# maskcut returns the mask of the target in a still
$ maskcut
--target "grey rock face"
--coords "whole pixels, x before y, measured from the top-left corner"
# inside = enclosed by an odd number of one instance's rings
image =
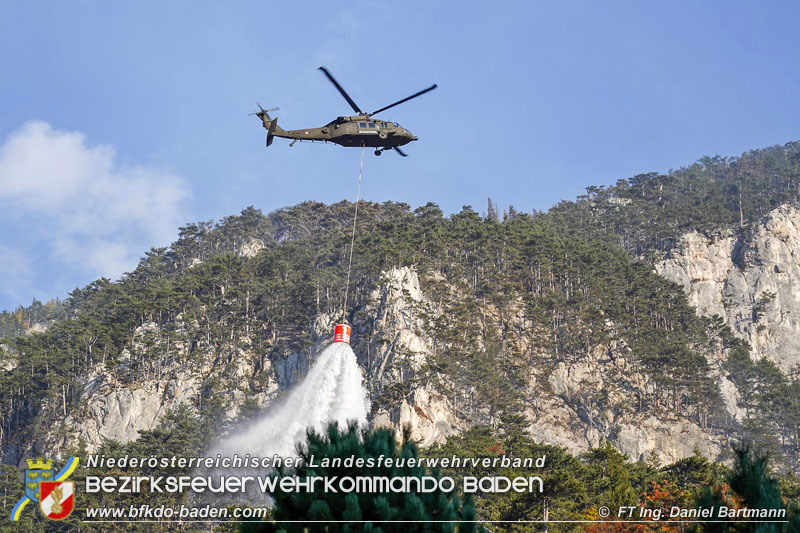
[[[9,372],[16,368],[18,365],[18,358],[10,350],[7,345],[0,343],[0,371]]]
[[[255,362],[260,357],[241,346],[247,346],[247,339],[222,357],[218,354],[210,352],[200,362],[188,363],[185,359],[185,342],[174,343],[170,357],[165,354],[157,371],[147,373],[138,379],[122,381],[118,375],[132,359],[137,357],[143,349],[165,351],[159,328],[152,322],[137,328],[131,348],[121,353],[122,366],[110,371],[100,363],[84,379],[83,400],[78,408],[56,422],[41,446],[57,456],[80,439],[85,442],[88,453],[92,453],[106,440],[115,440],[123,443],[136,440],[142,431],[154,429],[168,411],[184,405],[195,411],[202,401],[201,394],[204,381],[212,372],[225,373],[243,386],[229,390],[225,413],[226,419],[233,419],[247,396],[244,385],[254,376]],[[282,388],[277,379],[270,379],[256,396],[259,405],[266,406]],[[299,364],[297,354],[293,354],[280,362],[279,368],[269,374],[289,380],[294,379],[291,370]],[[261,364],[271,365],[268,360]]]
[[[265,248],[264,242],[258,239],[251,239],[242,245],[240,249],[236,253],[241,256],[250,258],[256,256],[261,250]]]
[[[370,343],[368,350],[369,359],[366,363],[371,380],[382,385],[389,383],[412,379],[426,359],[426,355],[431,351],[431,340],[422,333],[424,324],[419,315],[423,309],[429,307],[422,294],[417,273],[409,267],[391,269],[384,274],[381,286],[371,294],[371,303],[365,311],[368,316],[372,317]]]
[[[772,211],[758,223],[751,226],[748,238],[737,238],[730,233],[713,236],[704,236],[697,232],[690,232],[683,236],[680,245],[669,258],[656,264],[655,268],[658,273],[683,286],[690,302],[700,314],[708,316],[719,315],[742,338],[751,343],[753,359],[768,358],[786,373],[800,366],[800,261],[800,209],[795,205],[783,205]]]
[[[606,345],[598,345],[580,360],[559,363],[551,374],[536,377],[530,382],[528,394],[533,398],[532,407],[526,413],[531,421],[530,433],[536,440],[564,447],[573,454],[581,453],[593,447],[598,447],[607,441],[633,460],[644,460],[656,455],[665,465],[691,455],[697,451],[710,458],[716,458],[722,449],[719,438],[692,421],[668,415],[656,416],[637,412],[634,391],[647,389],[647,378],[633,367],[624,356],[630,351],[624,344],[613,341]],[[537,384],[545,378],[549,387]],[[549,390],[551,394],[542,394],[542,389]]]
[[[432,340],[424,333],[424,322],[421,316],[423,312],[432,312],[432,305],[424,299],[416,271],[408,267],[389,269],[382,277],[382,283],[371,295],[371,302],[364,311],[373,319],[363,332],[368,334],[366,343],[354,343],[354,349],[366,371],[371,390],[377,395],[393,385],[412,382],[431,353]],[[411,437],[424,446],[443,441],[448,436],[468,427],[465,423],[456,416],[455,410],[447,397],[436,390],[430,383],[424,385],[418,384],[410,387],[403,397],[392,405],[376,407],[372,415],[372,425],[394,427],[401,435],[403,426],[411,427]]]
[[[646,379],[631,366],[629,348],[619,341],[592,348],[583,358],[560,363],[549,373],[531,366],[524,395],[530,435],[540,441],[563,446],[575,454],[609,441],[633,459],[645,459],[654,452],[666,463],[691,455],[696,450],[714,459],[722,448],[719,439],[692,421],[636,414],[634,391],[647,389]],[[404,267],[387,270],[354,328],[352,344],[372,394],[371,423],[376,426],[389,426],[399,430],[408,424],[412,437],[425,447],[467,428],[474,422],[456,408],[445,390],[454,388],[445,376],[423,374],[434,343],[426,330],[427,318],[442,313],[424,295],[415,269]],[[310,361],[305,353],[294,354],[272,361],[244,346],[228,349],[224,355],[212,351],[191,366],[176,360],[163,366],[157,375],[122,384],[112,374],[99,368],[87,377],[81,407],[61,420],[48,438],[48,449],[59,452],[81,437],[92,452],[107,438],[126,442],[137,438],[141,431],[156,427],[167,411],[183,403],[194,409],[199,405],[202,383],[213,372],[223,372],[239,384],[253,383],[257,372],[271,377],[254,392],[259,405],[265,406],[307,372]],[[130,361],[144,345],[161,350],[158,328],[151,324],[137,330],[132,348],[121,359]],[[317,352],[328,343],[337,317],[319,316],[312,331]],[[226,416],[233,418],[242,402],[254,393],[239,386],[229,393]],[[730,391],[735,406],[735,391]],[[183,343],[173,349],[183,350]],[[533,337],[524,342],[536,343]]]
[[[119,383],[110,373],[91,373],[85,388],[88,398],[83,410],[70,413],[63,421],[64,434],[55,433],[50,436],[48,448],[57,453],[80,439],[86,442],[88,452],[92,453],[106,440],[116,440],[124,443],[137,439],[141,431],[153,429],[167,411],[181,404],[192,406],[199,395],[200,382],[197,376],[180,369],[168,379],[144,381],[133,386]]]
[[[638,373],[628,361],[629,347],[617,341],[595,347],[580,360],[560,363],[546,375],[536,368],[530,368],[525,395],[528,408],[524,413],[530,422],[529,434],[539,441],[566,447],[571,453],[580,453],[601,445],[607,440],[632,459],[645,459],[654,454],[667,464],[698,452],[715,459],[723,448],[718,438],[690,420],[639,415],[630,408],[619,407],[635,405],[632,391],[646,389],[646,377]],[[367,315],[375,317],[370,333],[370,346],[354,345],[361,361],[369,362],[369,374],[376,395],[392,386],[412,380],[431,352],[432,341],[425,332],[424,314],[437,314],[437,310],[421,291],[417,275],[413,269],[401,268],[388,271],[379,289],[372,295],[373,305],[367,309]],[[448,398],[431,384],[437,380],[428,380],[425,385],[413,385],[399,402],[373,410],[373,425],[385,425],[399,429],[408,423],[413,438],[425,445],[442,442],[447,436],[470,427],[470,421],[462,417]]]

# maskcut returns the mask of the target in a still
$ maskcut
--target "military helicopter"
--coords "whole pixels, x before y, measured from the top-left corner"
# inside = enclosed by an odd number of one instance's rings
[[[385,120],[375,120],[372,116],[422,95],[436,88],[436,84],[405,98],[370,113],[364,113],[325,67],[318,67],[335,87],[358,115],[350,116],[341,116],[321,127],[297,130],[283,130],[277,123],[277,118],[270,117],[269,112],[278,108],[266,110],[259,105],[259,111],[253,114],[262,120],[263,127],[267,130],[266,146],[270,146],[275,137],[291,139],[290,147],[298,141],[315,141],[330,142],[349,147],[375,147],[375,155],[380,156],[383,151],[394,150],[403,157],[407,156],[399,147],[419,139],[398,123]]]

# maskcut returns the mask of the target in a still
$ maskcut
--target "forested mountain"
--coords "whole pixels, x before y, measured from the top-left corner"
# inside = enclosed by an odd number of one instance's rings
[[[703,157],[690,166],[665,174],[649,173],[621,180],[611,187],[587,187],[586,193],[574,202],[563,202],[551,209],[547,215],[566,228],[578,231],[586,238],[611,239],[635,256],[672,249],[681,235],[692,230],[704,232],[733,227],[744,229],[781,204],[797,201],[800,182],[800,141],[749,152],[737,158]]]
[[[683,287],[656,274],[652,262],[665,256],[687,231],[745,233],[774,207],[797,201],[800,182],[800,142],[747,153],[739,158],[705,158],[688,167],[666,174],[643,174],[608,187],[591,187],[576,202],[563,202],[546,213],[498,212],[490,199],[485,216],[468,206],[448,217],[433,203],[413,209],[404,203],[361,203],[346,318],[354,327],[353,346],[368,377],[373,409],[389,412],[420,391],[441,396],[461,427],[476,426],[503,433],[502,418],[521,411],[532,420],[531,437],[547,426],[548,407],[538,398],[557,398],[571,431],[587,433],[581,450],[605,442],[638,449],[629,434],[645,420],[667,434],[680,424],[714,444],[708,448],[724,459],[730,443],[744,439],[770,451],[784,472],[800,467],[800,381],[765,359],[752,361],[749,345],[720,318],[700,316],[688,302]],[[1,315],[3,371],[0,375],[0,447],[6,464],[16,464],[45,443],[59,443],[61,452],[83,445],[72,427],[96,416],[93,398],[152,382],[163,397],[176,398],[176,375],[187,381],[185,408],[201,421],[196,446],[203,446],[212,432],[244,420],[295,381],[288,369],[301,373],[320,341],[319,320],[341,317],[353,204],[307,202],[265,215],[252,206],[219,222],[188,223],[173,246],[150,250],[135,270],[114,282],[103,278],[71,293],[67,300]],[[414,333],[426,344],[423,363],[415,363],[385,337],[385,324],[375,318],[376,299],[391,270],[412,271],[422,294],[410,303]],[[559,426],[548,440],[557,442],[564,434]],[[423,418],[425,405],[414,404]],[[668,457],[691,455],[678,450]],[[377,358],[394,349],[392,358]],[[575,382],[579,370],[588,376]]]

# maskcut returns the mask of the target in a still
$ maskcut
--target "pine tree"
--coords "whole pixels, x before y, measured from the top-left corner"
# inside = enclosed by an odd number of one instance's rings
[[[247,524],[242,531],[283,531],[287,532],[336,530],[356,532],[393,532],[434,531],[445,532],[462,531],[478,531],[475,522],[475,510],[470,499],[466,498],[462,502],[455,491],[445,492],[438,488],[431,492],[398,492],[372,493],[364,491],[346,493],[334,492],[277,491],[273,494],[275,523]],[[421,478],[428,475],[438,479],[440,475],[417,465],[409,466],[407,460],[419,458],[417,445],[409,440],[409,433],[405,430],[402,444],[398,447],[393,429],[360,429],[354,422],[341,429],[333,422],[322,435],[310,430],[305,445],[300,447],[301,466],[294,469],[279,468],[276,477],[296,476],[302,479],[312,476],[329,477],[364,476]],[[350,457],[376,460],[373,467],[319,466],[323,458],[339,458],[343,460]],[[406,460],[402,466],[386,466],[385,461],[379,464],[377,459],[382,455],[386,458]],[[309,463],[313,455],[318,466],[311,467]],[[332,521],[327,524],[311,521]]]
[[[707,486],[697,497],[697,507],[718,509],[722,506],[755,509],[785,509],[778,481],[770,474],[767,456],[757,452],[746,445],[734,449],[736,459],[733,469],[727,476],[727,483],[712,488]],[[751,533],[777,533],[782,531],[796,533],[800,530],[800,512],[796,509],[788,517],[788,522],[781,524],[774,522],[760,522],[756,520],[740,521],[732,520],[728,522],[716,523],[708,522],[700,524],[700,530],[710,532],[726,532],[731,531]]]

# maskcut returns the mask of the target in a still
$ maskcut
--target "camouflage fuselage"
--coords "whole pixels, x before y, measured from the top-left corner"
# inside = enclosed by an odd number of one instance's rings
[[[396,123],[382,120],[376,120],[367,116],[357,116],[339,117],[322,127],[293,130],[284,130],[279,127],[275,128],[273,136],[297,140],[319,141],[336,143],[342,146],[363,146],[379,148],[391,148],[405,145],[418,139],[412,133]],[[268,130],[272,121],[266,117],[262,117],[264,127]]]

